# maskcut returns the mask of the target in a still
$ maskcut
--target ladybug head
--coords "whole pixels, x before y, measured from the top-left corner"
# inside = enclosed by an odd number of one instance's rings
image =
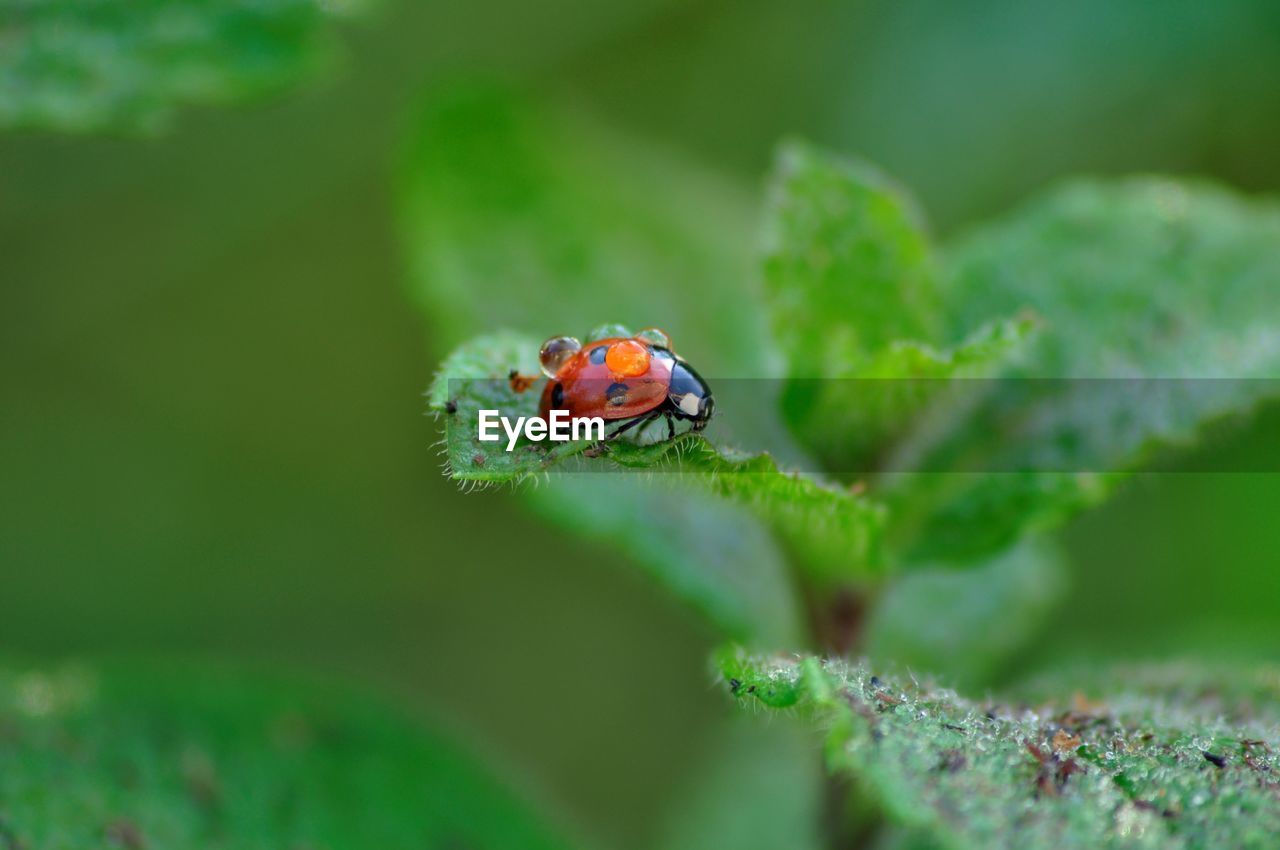
[[[694,430],[702,430],[710,420],[714,410],[714,400],[708,385],[687,362],[677,359],[673,365],[668,393],[668,400],[675,415],[693,422]]]

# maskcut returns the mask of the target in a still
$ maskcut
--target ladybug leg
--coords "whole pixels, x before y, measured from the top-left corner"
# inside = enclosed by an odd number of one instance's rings
[[[656,414],[648,414],[637,417],[626,422],[610,434],[606,436],[603,442],[610,442],[622,434],[638,426],[646,425],[653,420]]]
[[[663,415],[666,421],[668,433],[667,439],[670,440],[674,439],[675,435],[675,430],[673,416],[668,410]]]

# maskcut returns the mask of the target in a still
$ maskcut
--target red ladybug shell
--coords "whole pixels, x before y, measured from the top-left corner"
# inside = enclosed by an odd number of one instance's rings
[[[648,348],[650,356],[649,368],[644,374],[633,377],[620,376],[612,372],[604,361],[610,345],[623,341],[623,337],[590,341],[560,368],[555,377],[547,382],[540,400],[540,415],[545,419],[552,409],[569,411],[571,417],[599,417],[607,420],[628,419],[651,411],[666,401],[672,378],[672,366],[676,362],[671,352],[642,339],[633,339]]]

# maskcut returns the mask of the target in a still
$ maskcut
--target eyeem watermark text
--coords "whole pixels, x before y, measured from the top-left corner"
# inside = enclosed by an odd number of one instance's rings
[[[508,417],[502,416],[498,410],[480,410],[478,421],[478,440],[485,442],[499,442],[502,438],[500,431],[505,432],[507,439],[506,451],[512,451],[522,434],[528,440],[536,442],[547,440],[562,442],[604,439],[605,421],[602,417],[571,417],[568,410],[550,410],[547,419],[539,416],[518,417],[513,421]]]

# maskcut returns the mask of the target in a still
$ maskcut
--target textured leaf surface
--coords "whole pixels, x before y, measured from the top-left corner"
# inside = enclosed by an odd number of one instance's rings
[[[1,0],[0,5],[0,126],[77,131],[116,129],[131,131],[155,129],[169,121],[175,108],[184,104],[229,102],[282,89],[314,72],[330,51],[325,19],[343,3],[322,4],[316,0],[208,0],[199,3],[180,0],[116,0],[107,3],[78,0]]]
[[[877,794],[892,819],[934,835],[942,845],[959,848],[1260,848],[1272,846],[1280,821],[1276,719],[1280,672],[1272,668],[1245,673],[1174,666],[1151,671],[1117,670],[1083,680],[1068,676],[1040,684],[1044,700],[1026,704],[972,701],[926,683],[875,677],[864,667],[815,660],[754,659],[729,652],[721,662],[736,696],[778,707],[800,706],[829,728],[828,759],[833,770],[852,772]]]
[[[254,678],[170,668],[111,668],[67,668],[0,672],[0,845],[10,848],[152,847],[185,848],[337,847],[382,850],[465,847],[507,850],[569,847],[463,754],[429,736],[404,719],[353,695],[304,687],[288,688]]]
[[[1141,179],[1112,183],[1080,183],[1055,192],[962,241],[951,250],[940,289],[953,336],[964,334],[971,323],[1013,311],[1032,310],[1044,324],[1014,373],[1020,377],[1077,379],[1064,391],[1035,396],[1033,383],[1011,381],[974,416],[943,436],[938,429],[902,450],[917,454],[927,468],[944,468],[950,456],[1003,474],[982,476],[910,475],[893,482],[899,489],[895,537],[922,557],[955,557],[999,550],[1026,528],[1048,527],[1078,509],[1103,499],[1125,471],[1140,468],[1160,446],[1189,444],[1206,422],[1248,408],[1280,386],[1263,378],[1280,378],[1280,305],[1274,282],[1280,278],[1280,210],[1273,203],[1247,201],[1221,190],[1163,179]],[[1104,383],[1096,378],[1204,378],[1198,381]],[[1020,469],[1062,469],[1063,473],[1009,472]]]
[[[428,393],[429,407],[444,419],[444,455],[450,476],[459,481],[490,483],[518,482],[551,469],[560,461],[583,451],[591,444],[582,441],[566,443],[520,441],[511,452],[507,451],[508,440],[504,432],[498,441],[481,441],[478,427],[480,410],[495,410],[512,419],[537,415],[539,399],[544,383],[538,365],[539,341],[517,333],[501,332],[476,338],[459,347],[445,359]],[[530,386],[522,386],[510,379],[512,374],[537,378]]]

